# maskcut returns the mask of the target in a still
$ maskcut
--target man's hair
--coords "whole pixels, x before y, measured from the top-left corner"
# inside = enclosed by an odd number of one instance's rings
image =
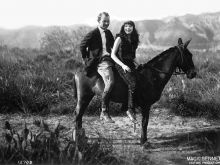
[[[101,19],[102,15],[104,15],[108,17],[109,17],[109,14],[106,12],[102,12],[98,15],[97,19],[98,23]]]

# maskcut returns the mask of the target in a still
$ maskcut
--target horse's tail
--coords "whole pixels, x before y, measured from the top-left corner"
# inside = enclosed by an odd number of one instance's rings
[[[72,78],[73,82],[73,93],[74,99],[77,99],[77,91],[75,77],[75,73],[73,76],[73,80]]]
[[[76,100],[77,96],[77,92],[76,81],[76,77],[75,79],[77,71],[83,70],[84,68],[84,64],[80,61],[76,59],[72,58],[70,59],[68,59],[65,63],[65,69],[71,71],[68,73],[70,73],[69,75],[71,80],[71,84],[74,91],[74,97]]]

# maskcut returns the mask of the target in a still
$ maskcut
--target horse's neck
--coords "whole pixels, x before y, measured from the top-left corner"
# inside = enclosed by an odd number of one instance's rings
[[[165,54],[159,59],[153,63],[152,62],[152,66],[155,66],[159,70],[165,73],[169,73],[166,75],[172,75],[174,71],[176,68],[177,54],[175,50],[174,50],[170,52],[168,52]]]
[[[166,74],[165,77],[162,77],[160,76],[161,81],[160,79],[161,83],[161,88],[163,89],[170,79],[176,69],[177,64],[176,64],[175,60],[177,57],[176,55],[173,59],[172,57],[172,61],[168,61],[171,62],[169,66],[169,68],[168,73],[170,74]]]
[[[177,66],[177,60],[178,56],[176,50],[175,49],[168,51],[168,52],[156,60],[149,64],[155,69],[151,69],[152,73],[153,72],[155,73],[152,75],[156,76],[157,82],[158,87],[161,87],[163,90],[163,88],[169,80],[171,77]]]
[[[172,52],[167,54],[167,56],[164,60],[160,62],[161,68],[161,70],[165,72],[164,75],[159,76],[161,79],[161,83],[162,81],[165,85],[167,82],[171,77],[173,73],[176,69],[177,65],[177,57],[178,59],[176,52],[174,51]]]

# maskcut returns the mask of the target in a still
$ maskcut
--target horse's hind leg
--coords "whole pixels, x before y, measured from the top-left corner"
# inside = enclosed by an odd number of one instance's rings
[[[95,94],[91,94],[91,95],[86,96],[79,98],[78,97],[77,105],[75,111],[75,128],[78,129],[82,128],[82,118],[85,111],[87,107],[94,95]]]

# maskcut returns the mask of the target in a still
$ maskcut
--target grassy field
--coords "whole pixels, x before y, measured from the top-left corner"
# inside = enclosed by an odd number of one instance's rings
[[[78,61],[82,61],[79,57],[78,51],[70,51],[67,49],[59,49],[55,52],[47,49],[36,50],[28,49],[10,48],[4,45],[0,47],[0,114],[5,115],[19,113],[27,115],[39,115],[46,116],[52,114],[64,115],[66,114],[71,115],[74,110],[76,103],[73,97],[72,78],[71,67],[78,67]],[[220,53],[192,51],[194,61],[198,74],[196,78],[192,80],[188,80],[185,76],[173,76],[165,88],[161,98],[157,104],[153,105],[153,109],[156,107],[161,107],[171,109],[171,113],[177,116],[213,119],[220,119],[220,113]],[[54,160],[58,163],[70,163],[76,160],[69,159],[75,155],[73,151],[75,146],[72,139],[67,139],[66,146],[61,150],[56,148],[52,149],[48,149],[49,145],[55,146],[63,144],[58,138],[58,126],[52,130],[48,130],[49,135],[44,137],[40,137],[43,131],[39,135],[32,132],[35,136],[39,136],[39,139],[35,138],[31,143],[30,147],[37,145],[42,146],[42,151],[36,150],[32,150],[25,145],[27,142],[27,131],[29,135],[32,130],[23,128],[23,134],[19,134],[7,124],[6,132],[3,137],[6,145],[1,145],[0,159],[0,163],[12,163],[18,160],[18,158],[33,158],[35,154],[44,154],[43,160],[34,160],[40,163],[44,162],[53,163]],[[100,151],[93,160],[81,156],[85,163],[110,164],[121,164],[121,159],[109,156],[111,149],[103,147],[99,138],[99,142],[89,143],[85,142],[86,146],[80,152],[85,153],[94,152],[94,150]],[[144,63],[161,52],[162,50],[139,48],[137,52],[137,59],[140,63]],[[99,113],[98,108],[100,104],[100,100],[97,96],[91,103],[87,114],[95,115]],[[120,113],[118,109],[119,105],[111,104],[112,111],[116,116]],[[41,124],[40,128],[44,127],[41,121],[36,121],[36,126]],[[20,157],[10,156],[17,153],[21,154]],[[69,152],[69,157],[61,157]],[[74,49],[78,49],[77,44]],[[101,162],[99,160],[102,156]]]
[[[73,99],[72,82],[72,74],[69,68],[74,67],[79,63],[74,61],[80,61],[79,57],[75,58],[73,53],[63,57],[54,56],[38,50],[10,49],[5,46],[0,48],[0,81],[1,85],[0,94],[1,99],[0,104],[1,112],[21,111],[24,112],[49,113],[53,112],[58,113],[64,113],[73,111],[75,104],[75,100]],[[195,116],[220,117],[219,104],[220,94],[220,65],[220,54],[209,52],[197,52],[192,51],[195,65],[197,69],[197,76],[194,80],[189,80],[183,76],[173,76],[167,85],[159,102],[159,105],[173,108],[175,114],[186,116],[184,115]],[[144,63],[161,52],[153,50],[139,49],[137,54],[137,58],[140,63]],[[96,98],[92,106],[96,106],[97,102],[100,99]],[[68,61],[70,66],[66,68]]]

